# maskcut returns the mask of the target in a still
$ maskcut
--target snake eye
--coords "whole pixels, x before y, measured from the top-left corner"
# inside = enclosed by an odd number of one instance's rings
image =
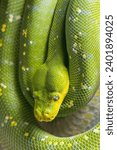
[[[56,94],[53,98],[54,102],[55,101],[59,100],[59,96],[57,95]]]

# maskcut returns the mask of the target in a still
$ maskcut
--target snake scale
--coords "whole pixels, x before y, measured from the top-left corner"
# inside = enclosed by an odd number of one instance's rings
[[[3,149],[10,150],[99,150],[99,123],[87,131],[80,134],[68,137],[59,137],[51,134],[39,127],[38,122],[43,122],[41,121],[50,122],[56,118],[65,117],[71,114],[87,104],[93,97],[99,86],[99,6],[99,0],[18,0],[0,0],[0,143]]]

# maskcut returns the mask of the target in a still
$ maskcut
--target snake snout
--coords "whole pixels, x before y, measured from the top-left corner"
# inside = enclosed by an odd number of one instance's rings
[[[45,117],[50,118],[54,118],[53,114],[52,116],[52,111],[48,109],[46,109],[43,113]]]
[[[51,110],[46,109],[42,111],[42,117],[43,115],[42,119],[43,117],[43,121],[48,122],[48,121],[52,121],[54,119],[54,115],[53,117]]]
[[[39,109],[35,109],[34,114],[37,120],[41,122],[43,121],[46,122],[52,121],[54,118],[54,117],[55,116],[51,115],[51,111],[47,110],[41,110],[38,108]]]

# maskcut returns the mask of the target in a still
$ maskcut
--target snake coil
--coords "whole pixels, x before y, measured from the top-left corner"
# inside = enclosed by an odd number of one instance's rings
[[[45,85],[45,81],[44,74],[46,69],[48,76],[48,80],[49,88],[58,85],[54,90],[56,89],[61,92],[60,95],[61,99],[60,103],[57,103],[58,95],[54,94],[54,101],[51,106],[53,120],[58,114],[58,119],[72,113],[89,102],[93,97],[99,85],[99,0],[24,0],[0,0],[0,143],[3,149],[9,150],[13,149],[14,150],[99,150],[99,123],[89,130],[81,134],[68,137],[58,137],[51,134],[40,128],[36,120],[40,120],[39,111],[36,115],[37,105],[41,106],[44,110],[48,105],[47,94],[42,94],[42,97],[46,99],[38,102],[36,98],[39,96],[38,92],[41,85]],[[40,76],[40,71],[37,71],[40,66],[44,66],[44,73]],[[65,91],[60,89],[68,83],[69,90],[67,87]],[[68,69],[68,74],[63,77],[63,73],[61,76],[61,69],[64,73]],[[63,79],[69,78],[69,83]],[[60,78],[55,77],[60,73]],[[47,69],[51,67],[51,71]],[[54,82],[51,80],[53,76]],[[33,107],[35,108],[34,113],[33,112]],[[56,73],[56,76],[52,75]],[[37,119],[35,119],[34,114]],[[53,83],[51,87],[51,83]],[[47,90],[43,90],[47,92]]]

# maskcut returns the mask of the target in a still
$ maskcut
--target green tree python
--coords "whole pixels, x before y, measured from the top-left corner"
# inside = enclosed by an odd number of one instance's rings
[[[71,114],[87,104],[93,97],[99,86],[99,6],[99,0],[18,0],[0,0],[0,144],[4,150],[99,150],[99,123],[90,129],[80,134],[66,137],[59,137],[51,134],[40,127],[38,122],[47,122],[48,124],[56,119],[55,118],[61,119],[61,117],[65,117]],[[63,125],[67,128],[67,124]],[[69,123],[72,120],[68,120]]]

